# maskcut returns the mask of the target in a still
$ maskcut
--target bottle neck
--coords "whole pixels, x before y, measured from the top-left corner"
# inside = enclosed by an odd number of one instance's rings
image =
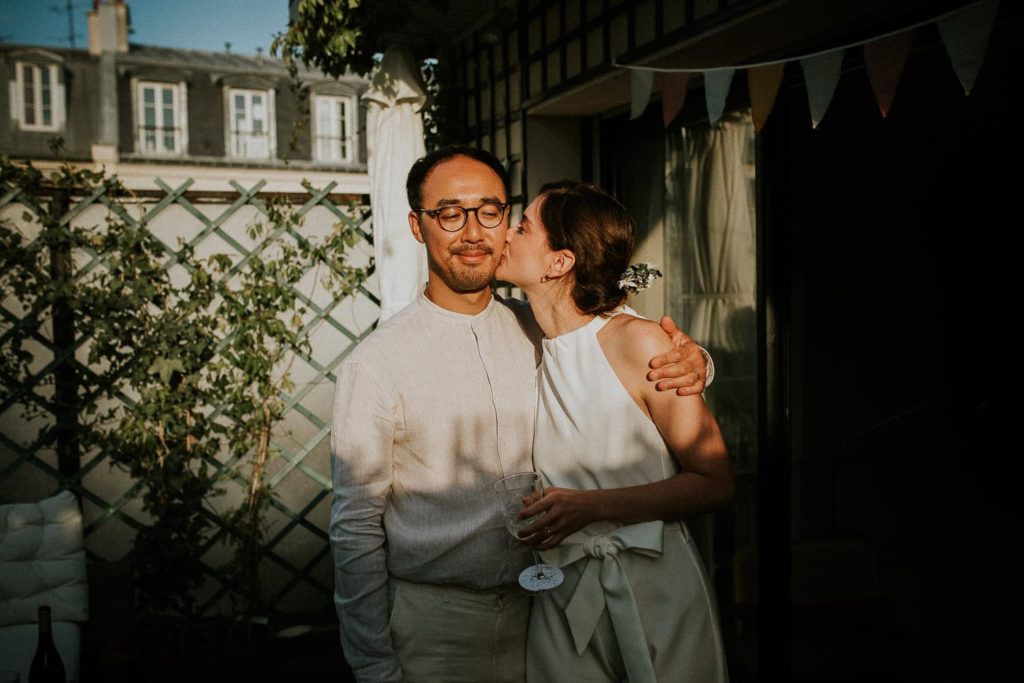
[[[50,607],[39,607],[38,615],[39,633],[49,635],[52,631]]]

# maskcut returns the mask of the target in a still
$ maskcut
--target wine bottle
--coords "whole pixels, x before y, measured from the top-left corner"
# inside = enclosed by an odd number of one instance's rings
[[[50,608],[44,605],[38,608],[38,644],[30,667],[29,678],[29,683],[66,683],[64,666],[53,641]]]

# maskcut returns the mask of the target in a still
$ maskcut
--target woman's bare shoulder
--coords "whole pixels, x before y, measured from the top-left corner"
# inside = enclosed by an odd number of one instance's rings
[[[672,348],[672,341],[658,323],[625,313],[621,313],[612,318],[598,334],[603,337],[602,343],[617,354],[646,366],[651,358]]]

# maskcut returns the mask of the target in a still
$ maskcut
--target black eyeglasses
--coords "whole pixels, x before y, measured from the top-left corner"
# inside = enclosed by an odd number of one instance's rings
[[[490,229],[498,227],[504,218],[510,204],[502,203],[486,202],[477,207],[471,208],[459,206],[447,206],[436,209],[418,209],[416,213],[424,213],[436,220],[442,229],[449,232],[456,232],[462,229],[467,222],[469,213],[474,213],[478,222],[482,227]]]

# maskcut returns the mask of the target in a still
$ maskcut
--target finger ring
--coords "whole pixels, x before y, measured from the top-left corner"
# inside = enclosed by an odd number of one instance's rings
[[[545,532],[549,537],[553,535],[549,527],[545,527],[544,530]]]

